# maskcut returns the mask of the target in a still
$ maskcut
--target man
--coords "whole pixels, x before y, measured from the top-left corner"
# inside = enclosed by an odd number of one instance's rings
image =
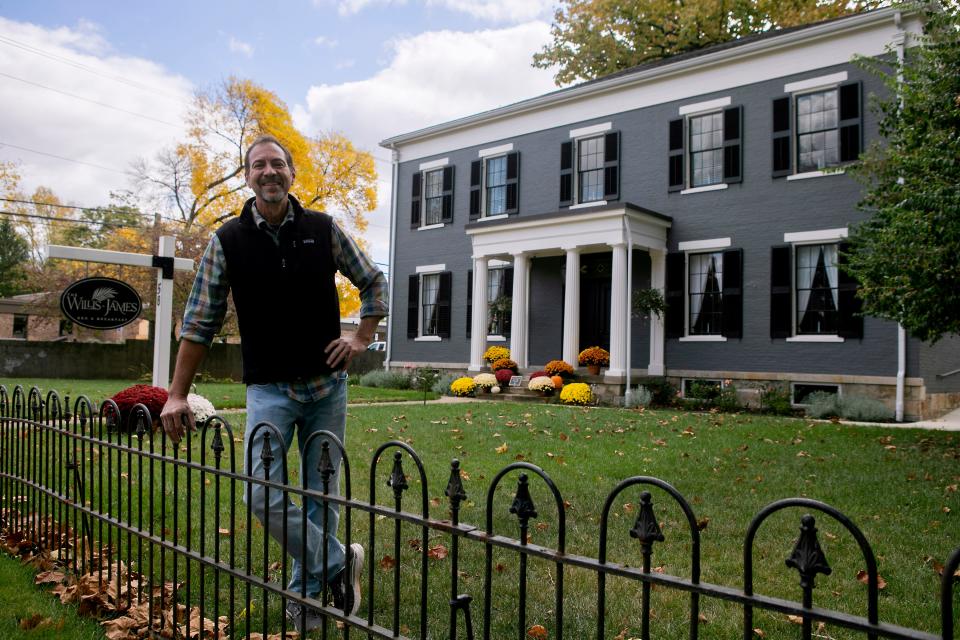
[[[323,490],[318,466],[321,440],[314,438],[309,451],[302,450],[309,434],[326,429],[344,441],[346,414],[346,367],[352,358],[366,349],[381,318],[387,314],[386,281],[382,273],[327,214],[304,209],[288,192],[296,175],[290,153],[272,136],[260,136],[248,147],[244,161],[245,180],[256,196],[247,201],[239,216],[225,223],[213,234],[203,257],[185,311],[181,340],[168,400],[160,416],[165,432],[176,442],[184,434],[184,426],[195,428],[194,418],[186,400],[190,384],[225,316],[228,290],[233,294],[241,338],[243,381],[247,384],[245,458],[252,460],[246,474],[264,479],[262,453],[265,428],[252,432],[262,421],[274,424],[280,432],[285,454],[296,430],[308,488]],[[316,597],[321,591],[325,577],[336,607],[353,616],[359,608],[363,546],[353,543],[348,553],[336,537],[338,506],[327,505],[328,531],[323,530],[324,511],[319,501],[305,499],[305,510],[296,507],[281,491],[270,491],[267,505],[263,485],[252,483],[251,510],[269,526],[269,533],[283,545],[284,505],[287,501],[286,548],[293,558],[290,590]],[[334,276],[339,270],[360,289],[361,321],[355,336],[341,336],[338,298]],[[322,620],[317,611],[289,603],[286,611],[302,633],[316,627]],[[339,479],[340,455],[334,446],[329,448],[336,471],[330,484],[336,491]],[[281,460],[270,465],[270,481],[283,482]],[[301,537],[304,511],[307,519],[307,536]],[[324,541],[327,557],[323,565]]]

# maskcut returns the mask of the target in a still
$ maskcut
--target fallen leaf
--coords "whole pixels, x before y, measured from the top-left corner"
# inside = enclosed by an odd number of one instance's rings
[[[697,521],[697,526],[698,530],[702,531],[706,529],[710,521],[710,517],[703,517]]]
[[[386,555],[380,560],[379,564],[381,569],[386,571],[394,568],[396,564],[396,560],[392,556]]]
[[[532,625],[527,631],[527,636],[536,640],[546,640],[548,637],[548,632],[543,626],[539,625]]]
[[[869,584],[869,576],[865,570],[859,570],[856,575],[857,580],[864,584]],[[877,578],[877,585],[879,591],[885,588],[887,584],[885,580],[878,573]]]
[[[223,527],[219,528],[218,527],[218,532],[223,535],[229,535],[231,534],[231,530],[227,528],[221,528]]]
[[[804,620],[801,616],[789,615],[787,615],[787,620],[792,623],[798,625],[802,625]]]
[[[765,638],[766,637],[766,633],[760,628],[754,628],[753,631],[754,635],[755,635],[761,638]]]
[[[444,559],[448,556],[448,551],[446,547],[442,545],[436,545],[429,548],[428,553],[428,557],[433,559],[440,560]]]
[[[507,443],[504,442],[501,446],[496,447],[495,450],[497,454],[502,454],[508,451],[508,447]]]

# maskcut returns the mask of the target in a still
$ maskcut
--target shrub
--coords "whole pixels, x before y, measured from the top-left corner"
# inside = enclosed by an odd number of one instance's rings
[[[431,389],[432,392],[442,395],[451,395],[451,384],[460,376],[450,373],[443,373],[435,381]]]
[[[561,392],[560,398],[565,404],[586,405],[591,403],[593,399],[591,390],[588,384],[582,383],[572,383],[565,386]]]
[[[841,413],[838,401],[838,395],[834,393],[830,393],[822,391],[818,391],[808,394],[804,400],[807,405],[806,410],[806,415],[816,418],[823,418],[840,417]]]
[[[775,415],[790,415],[794,412],[791,403],[789,390],[778,386],[772,386],[762,385],[760,388],[760,410],[765,413],[769,413]]]
[[[652,392],[644,385],[638,385],[632,399],[633,405],[644,407],[650,406],[653,398]]]
[[[161,411],[168,398],[168,393],[164,388],[143,384],[137,384],[122,390],[111,398],[117,405],[120,412],[119,421],[119,430],[136,429],[135,424],[129,424],[129,417],[133,408],[137,404],[144,404],[149,411],[151,420],[158,424]]]
[[[731,381],[726,380],[723,385],[713,405],[721,411],[728,412],[735,412],[741,408],[735,385]]]
[[[552,360],[546,364],[544,368],[546,373],[549,375],[573,376],[574,372],[573,366],[562,360]]]
[[[509,358],[501,358],[496,360],[492,363],[491,368],[496,371],[496,370],[505,369],[510,370],[516,372],[518,368],[517,363],[513,360]]]
[[[414,370],[409,379],[410,388],[423,392],[431,390],[439,377],[440,373],[437,369],[426,367],[421,367]]]
[[[483,356],[484,360],[489,363],[492,363],[500,359],[510,358],[510,350],[506,347],[495,345],[487,348]]]
[[[581,365],[608,366],[610,355],[608,351],[598,346],[591,346],[581,351],[578,356],[578,363]]]
[[[644,381],[644,386],[652,393],[651,406],[671,406],[676,400],[676,387],[665,378],[651,378]]]
[[[722,390],[721,385],[716,382],[697,380],[691,383],[688,391],[685,395],[686,399],[699,400],[707,404],[711,404],[719,397]]]
[[[453,381],[450,387],[451,392],[456,396],[461,397],[469,396],[473,394],[476,388],[476,384],[472,378],[468,377],[460,377]]]
[[[528,389],[535,391],[553,391],[555,388],[553,381],[548,376],[542,376],[531,379],[528,385]]]
[[[529,379],[531,380],[537,377],[549,376],[549,375],[546,370],[545,372],[544,370],[539,370],[534,372],[529,375]]]
[[[194,415],[195,419],[198,424],[203,422],[216,413],[214,405],[206,398],[198,394],[190,393],[187,397],[188,403]]]
[[[488,390],[497,384],[497,379],[494,374],[486,373],[481,373],[473,377],[473,381],[477,386]]]
[[[851,395],[847,395],[840,398],[839,402],[841,413],[843,418],[851,420],[871,422],[888,422],[894,420],[894,415],[893,411],[880,401],[875,399],[861,396]]]
[[[407,373],[398,371],[390,371],[382,369],[378,369],[364,374],[360,377],[360,385],[370,387],[396,389],[411,389],[411,384],[410,376]]]
[[[502,386],[508,384],[515,372],[510,369],[502,368],[496,370],[494,374],[498,383]]]

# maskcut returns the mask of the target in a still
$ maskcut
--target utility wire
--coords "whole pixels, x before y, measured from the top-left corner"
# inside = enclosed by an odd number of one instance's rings
[[[184,105],[182,98],[148,85],[131,80],[122,76],[114,75],[101,72],[84,64],[33,46],[6,36],[0,36],[0,43],[23,50],[28,52],[87,72],[100,77],[153,93]]]
[[[25,218],[43,220],[68,224],[83,224],[107,227],[146,229],[153,228],[149,226],[143,226],[104,222],[99,222],[79,219],[61,218],[36,214],[29,214],[0,210],[0,215],[4,215]]]
[[[44,206],[85,211],[105,211],[109,207],[85,207],[73,205],[68,205],[27,200],[4,198],[0,197],[0,201],[13,203],[34,205],[35,206]],[[186,224],[185,221],[163,216],[158,216],[160,219],[179,224]],[[56,220],[73,220],[71,221],[93,224],[101,224],[94,221],[88,221],[56,218]],[[153,216],[154,214],[140,212],[146,216]],[[30,217],[26,214],[17,213],[12,215],[21,215]]]
[[[172,127],[181,128],[180,125],[143,114],[105,103],[94,100],[75,94],[58,89],[9,74],[0,71],[0,75],[20,82],[60,94],[79,100],[124,113],[149,120]]]
[[[5,146],[25,151],[58,159],[78,164],[90,166],[115,173],[130,176],[136,176],[132,172],[124,171],[114,168],[62,156],[21,146],[6,142],[0,141],[0,147]]]

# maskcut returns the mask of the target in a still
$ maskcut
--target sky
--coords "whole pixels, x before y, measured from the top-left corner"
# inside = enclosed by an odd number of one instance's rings
[[[110,202],[110,192],[133,188],[129,170],[140,159],[150,159],[184,138],[184,116],[195,92],[208,90],[232,75],[248,79],[277,94],[288,106],[298,128],[308,135],[339,132],[376,157],[379,207],[368,215],[367,237],[374,260],[389,268],[390,154],[376,143],[388,137],[555,90],[552,71],[531,68],[532,55],[548,43],[554,0],[279,0],[264,2],[209,0],[151,2],[132,0],[0,0],[0,160],[18,163],[24,193],[46,185],[64,201],[80,206],[99,206]]]

